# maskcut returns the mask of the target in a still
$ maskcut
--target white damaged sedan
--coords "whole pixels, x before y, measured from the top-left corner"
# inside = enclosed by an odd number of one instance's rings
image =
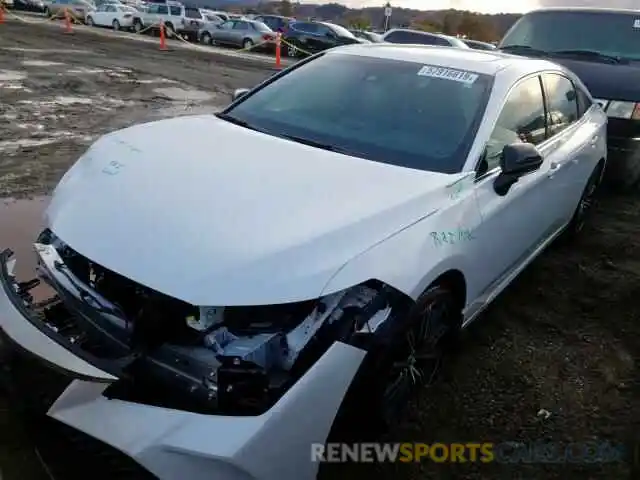
[[[305,480],[315,478],[319,464],[311,462],[311,443],[323,442],[346,425],[391,425],[412,393],[431,381],[452,340],[557,236],[579,232],[606,165],[606,116],[582,83],[569,71],[550,62],[495,53],[417,46],[374,44],[331,49],[301,62],[248,91],[236,91],[234,102],[219,114],[182,117],[134,126],[102,137],[79,159],[57,186],[46,214],[46,228],[36,240],[37,278],[19,283],[13,273],[18,259],[7,249],[0,257],[0,324],[9,376],[18,382],[19,371],[10,367],[26,355],[54,381],[32,381],[27,396],[46,388],[41,412],[112,447],[161,480]],[[43,303],[33,289],[42,279],[55,293]],[[191,140],[175,144],[176,133]]]

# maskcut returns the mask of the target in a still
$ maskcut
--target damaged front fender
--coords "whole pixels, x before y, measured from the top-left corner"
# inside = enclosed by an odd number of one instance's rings
[[[41,319],[37,311],[33,310],[23,298],[23,286],[16,281],[13,271],[16,260],[12,258],[13,252],[7,249],[0,253],[0,282],[2,287],[0,291],[0,332],[4,340],[28,352],[54,369],[60,370],[64,373],[73,378],[102,383],[110,383],[116,381],[117,377],[109,366],[105,365],[98,359],[93,358],[84,351],[78,348],[67,339],[50,328]]]

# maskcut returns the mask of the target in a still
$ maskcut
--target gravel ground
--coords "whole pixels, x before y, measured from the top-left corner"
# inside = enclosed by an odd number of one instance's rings
[[[577,243],[570,247],[555,246],[539,258],[463,336],[458,355],[447,365],[439,382],[423,392],[388,439],[393,441],[456,442],[554,441],[563,444],[588,441],[637,442],[640,434],[640,410],[638,372],[640,352],[640,244],[640,197],[603,196],[592,220]],[[0,201],[0,244],[23,250],[37,228],[38,216],[45,204],[43,199],[66,169],[98,135],[138,122],[182,114],[214,110],[225,104],[232,89],[254,85],[272,73],[263,63],[197,51],[160,52],[154,44],[105,37],[76,30],[75,35],[64,35],[56,28],[9,22],[0,26],[0,197],[37,197],[33,200]],[[326,472],[334,478],[403,479],[434,478],[488,479],[499,478],[631,479],[640,477],[631,461],[605,464],[462,464],[332,465]],[[39,453],[0,397],[0,476],[5,480],[32,480],[49,478],[38,460]]]

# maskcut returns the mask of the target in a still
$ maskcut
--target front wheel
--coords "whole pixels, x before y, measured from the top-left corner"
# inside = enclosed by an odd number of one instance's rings
[[[423,388],[430,385],[437,379],[444,360],[452,351],[462,323],[462,307],[454,289],[445,282],[429,287],[408,310],[405,316],[390,319],[389,330],[376,342],[372,345],[335,419],[329,437],[329,442],[370,440],[390,431],[401,420],[410,399]]]
[[[420,297],[411,311],[404,326],[398,330],[398,334],[393,340],[382,361],[378,371],[381,379],[378,390],[378,416],[384,429],[389,429],[396,424],[404,412],[408,402],[419,390],[432,384],[437,378],[452,341],[460,329],[462,314],[453,292],[449,287],[442,285],[435,285],[426,290]]]
[[[121,26],[118,20],[114,20],[112,23],[113,30],[118,31],[121,29]]]
[[[95,24],[93,18],[90,16],[88,16],[86,20],[86,24],[89,26],[95,26]]]
[[[133,24],[133,30],[134,32],[140,34],[143,29],[144,28],[142,23],[140,20],[136,19]]]
[[[242,49],[245,50],[250,50],[254,45],[253,41],[250,39],[245,39],[242,43]]]

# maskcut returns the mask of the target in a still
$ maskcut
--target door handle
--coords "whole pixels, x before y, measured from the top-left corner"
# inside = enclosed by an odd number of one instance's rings
[[[596,147],[600,136],[596,135],[592,137],[590,143],[591,147],[594,148]]]

